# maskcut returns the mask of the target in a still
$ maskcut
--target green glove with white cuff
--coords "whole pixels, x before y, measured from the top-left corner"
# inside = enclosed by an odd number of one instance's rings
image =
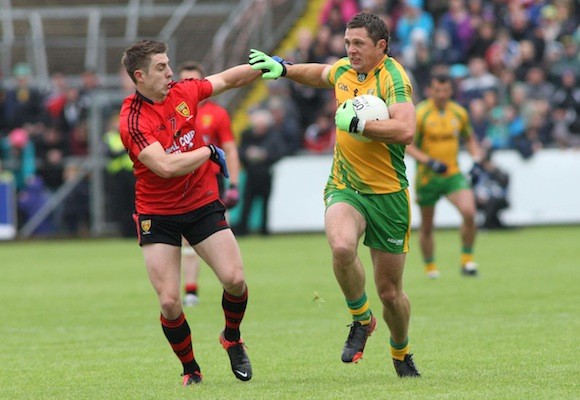
[[[335,114],[335,123],[338,128],[351,134],[355,138],[364,141],[369,141],[369,139],[362,136],[364,129],[366,121],[360,120],[357,116],[354,108],[352,99],[347,99],[343,104],[339,106]]]

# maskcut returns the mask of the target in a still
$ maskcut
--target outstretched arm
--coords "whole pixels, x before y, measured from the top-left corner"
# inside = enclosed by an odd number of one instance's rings
[[[213,89],[212,96],[217,95],[227,90],[241,87],[249,85],[261,76],[261,71],[254,71],[249,65],[245,64],[243,65],[239,65],[228,69],[222,72],[208,76],[206,79],[211,82]]]
[[[319,88],[332,88],[333,86],[328,79],[328,74],[331,68],[331,66],[327,64],[307,63],[301,63],[303,64],[286,65],[287,71],[285,77],[303,85]]]

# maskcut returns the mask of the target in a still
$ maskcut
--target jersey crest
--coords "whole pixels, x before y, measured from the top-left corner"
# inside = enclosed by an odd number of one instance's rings
[[[190,117],[191,115],[190,109],[185,101],[180,102],[175,108],[176,111],[181,115],[186,118]]]

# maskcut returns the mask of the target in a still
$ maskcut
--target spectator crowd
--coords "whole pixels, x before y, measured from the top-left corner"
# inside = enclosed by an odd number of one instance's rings
[[[391,37],[389,55],[400,61],[413,81],[415,102],[426,98],[425,90],[432,73],[448,73],[454,81],[455,99],[468,110],[479,142],[488,150],[515,149],[526,159],[543,147],[580,148],[580,35],[578,2],[571,0],[432,0],[327,0],[322,7],[316,32],[304,27],[298,32],[296,46],[281,56],[291,62],[322,62],[330,64],[345,54],[343,35],[347,21],[360,10],[370,10],[382,16],[390,29]],[[18,193],[20,225],[24,224],[53,192],[79,173],[77,160],[88,154],[88,118],[92,94],[99,86],[99,77],[92,71],[84,71],[76,82],[56,71],[52,72],[49,87],[37,86],[27,63],[18,63],[13,67],[12,76],[0,77],[0,171],[11,171]],[[335,101],[331,91],[303,86],[283,79],[268,82],[268,97],[249,112],[257,115],[249,121],[259,121],[260,125],[235,134],[246,138],[240,153],[247,164],[268,163],[268,168],[283,157],[299,153],[330,153],[334,144],[334,125]],[[41,234],[63,233],[78,234],[88,227],[89,217],[88,184],[84,178],[73,192],[36,233]],[[276,148],[276,158],[267,160],[259,157],[255,149],[260,145],[266,150]]]
[[[14,178],[17,193],[18,225],[22,226],[39,210],[47,203],[51,195],[57,191],[66,181],[76,180],[80,171],[79,166],[81,161],[88,153],[88,120],[92,92],[98,87],[98,76],[92,71],[86,71],[82,73],[78,84],[70,85],[68,77],[59,72],[53,72],[48,87],[41,86],[34,79],[30,65],[18,62],[13,68],[11,77],[0,80],[0,171],[10,172]],[[75,235],[87,232],[89,219],[88,183],[86,179],[80,179],[65,200],[33,231],[37,235],[49,235],[60,233]]]
[[[441,1],[405,0],[326,0],[320,16],[318,30],[313,34],[307,29],[301,30],[296,48],[282,56],[291,62],[331,62],[345,55],[343,38],[346,22],[360,10],[370,10],[382,16],[390,29],[391,39],[389,55],[399,60],[413,79],[415,102],[426,98],[425,90],[432,73],[447,73],[454,79],[455,100],[468,109],[479,141],[487,150],[516,149],[525,158],[531,157],[535,151],[543,147],[580,148],[580,36],[578,3],[573,0],[459,0]],[[274,84],[276,93],[271,93],[270,98],[281,95],[290,110],[298,110],[295,116],[301,128],[303,150],[314,152],[328,152],[332,150],[334,129],[333,122],[335,105],[331,93],[311,89],[287,81]]]

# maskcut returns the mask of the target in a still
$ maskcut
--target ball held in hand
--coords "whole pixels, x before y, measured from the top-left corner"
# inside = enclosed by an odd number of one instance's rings
[[[373,95],[366,94],[353,98],[353,104],[356,114],[359,119],[367,121],[370,120],[385,120],[390,118],[389,112],[385,101],[378,97]]]
[[[357,118],[362,121],[377,120],[384,120],[389,119],[390,115],[385,101],[378,97],[370,94],[366,94],[353,98],[352,101]],[[359,134],[355,135],[353,133],[352,137],[360,141],[368,142],[372,140]]]

